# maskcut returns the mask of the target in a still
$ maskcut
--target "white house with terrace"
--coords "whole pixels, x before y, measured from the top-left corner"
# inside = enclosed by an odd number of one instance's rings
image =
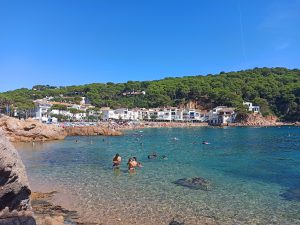
[[[248,107],[248,111],[252,111],[254,113],[259,113],[260,111],[260,106],[253,106],[252,102],[243,102],[243,106],[244,105]]]
[[[35,116],[34,118],[41,121],[42,122],[47,122],[48,120],[50,109],[51,111],[52,104],[48,103],[48,101],[43,99],[41,99],[33,101],[35,105]]]
[[[194,109],[184,109],[182,113],[182,117],[184,121],[202,122],[206,122],[208,120],[208,116],[207,111],[200,110]]]
[[[208,116],[208,123],[211,125],[226,125],[229,123],[233,123],[235,119],[236,115],[234,108],[229,107],[225,106],[219,106],[209,111]]]

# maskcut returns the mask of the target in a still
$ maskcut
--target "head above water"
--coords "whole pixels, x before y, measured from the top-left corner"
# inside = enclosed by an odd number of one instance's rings
[[[114,156],[113,161],[118,161],[118,159],[120,155],[118,153]]]

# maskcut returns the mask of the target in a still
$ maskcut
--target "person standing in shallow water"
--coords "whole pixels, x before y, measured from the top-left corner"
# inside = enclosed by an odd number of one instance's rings
[[[120,155],[118,153],[114,156],[113,161],[113,168],[119,168],[120,164],[121,164],[121,160],[122,160]]]
[[[129,158],[128,162],[127,163],[128,168],[128,172],[131,174],[135,173],[135,167],[137,166],[137,162],[132,158]]]

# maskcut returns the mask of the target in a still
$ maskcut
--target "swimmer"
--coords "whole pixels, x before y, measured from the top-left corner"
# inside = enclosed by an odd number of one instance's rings
[[[132,157],[131,164],[134,168],[135,167],[138,165],[137,158],[136,157]]]
[[[211,144],[209,142],[205,141],[203,141],[202,144]]]
[[[135,170],[135,165],[134,167],[135,163],[132,161],[135,161],[131,158],[130,157],[127,163],[128,167],[128,171],[130,172],[134,172]]]
[[[148,159],[156,159],[157,157],[157,153],[156,152],[152,152],[149,156],[148,154]]]

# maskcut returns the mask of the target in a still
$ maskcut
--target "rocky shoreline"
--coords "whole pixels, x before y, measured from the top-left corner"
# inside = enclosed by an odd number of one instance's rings
[[[23,120],[19,120],[15,118],[4,116],[0,117],[0,127],[11,142],[41,142],[55,140],[62,140],[68,136],[94,136],[98,135],[109,136],[120,136],[124,130],[132,130],[150,128],[180,128],[203,127],[211,126],[205,122],[200,123],[198,122],[161,122],[147,121],[131,122],[133,121],[125,122],[116,122],[112,121],[108,122],[99,122],[94,126],[63,126],[63,124],[54,125],[50,124],[45,124],[32,119]],[[283,126],[300,126],[300,122],[288,123],[278,122],[278,118],[274,116],[263,117],[259,114],[251,114],[240,122],[227,124],[226,126],[239,127],[247,126],[250,127]]]
[[[99,135],[108,136],[119,136],[123,134],[118,130],[108,128],[104,126],[86,126],[84,127],[67,127],[63,129],[66,131],[67,136],[95,136]]]
[[[93,136],[97,135],[112,136],[119,136],[123,134],[120,131],[106,126],[105,125],[76,127],[66,127],[49,124],[45,124],[38,121],[32,119],[22,120],[6,116],[0,117],[0,128],[4,133],[10,142],[40,142],[56,140],[62,140],[68,136]]]

